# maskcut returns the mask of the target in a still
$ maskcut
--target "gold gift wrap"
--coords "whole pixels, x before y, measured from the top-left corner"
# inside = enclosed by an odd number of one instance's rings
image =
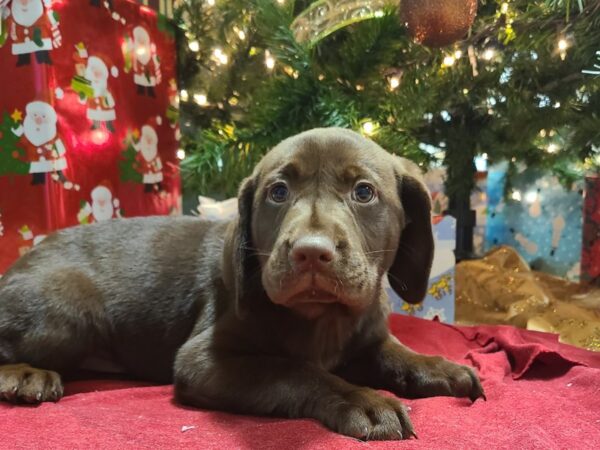
[[[481,259],[460,262],[456,267],[456,322],[463,325],[486,324],[507,324],[532,330],[558,334],[561,342],[589,349],[595,351],[600,351],[600,289],[568,281],[561,278],[531,270],[515,249],[504,246],[493,250]]]

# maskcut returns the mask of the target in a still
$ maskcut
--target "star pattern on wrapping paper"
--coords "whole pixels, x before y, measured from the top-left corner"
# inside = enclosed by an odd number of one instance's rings
[[[23,119],[23,113],[19,109],[15,109],[11,115],[11,119],[15,122],[21,122]]]

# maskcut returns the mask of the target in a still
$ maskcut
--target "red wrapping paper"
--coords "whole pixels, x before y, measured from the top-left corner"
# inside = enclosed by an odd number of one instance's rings
[[[176,214],[180,212],[180,179],[176,153],[178,148],[177,99],[174,37],[168,23],[152,9],[124,0],[113,0],[110,8],[95,0],[0,0],[2,27],[0,35],[0,83],[4,87],[0,92],[0,273],[47,234],[61,228],[124,216]]]

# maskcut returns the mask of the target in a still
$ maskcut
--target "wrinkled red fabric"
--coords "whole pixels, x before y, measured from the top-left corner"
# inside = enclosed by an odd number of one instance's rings
[[[600,449],[600,354],[557,343],[557,336],[500,326],[457,327],[394,314],[390,320],[391,331],[404,343],[419,352],[443,355],[452,360],[475,366],[481,376],[488,400],[471,403],[467,400],[441,397],[405,401],[419,439],[399,442],[361,442],[332,433],[313,420],[291,420],[244,416],[193,409],[173,403],[171,386],[156,386],[142,382],[99,379],[71,382],[66,385],[66,396],[58,403],[48,403],[33,407],[0,404],[0,448],[87,449],[179,449],[190,448],[213,449],[385,449],[397,448],[416,449]]]

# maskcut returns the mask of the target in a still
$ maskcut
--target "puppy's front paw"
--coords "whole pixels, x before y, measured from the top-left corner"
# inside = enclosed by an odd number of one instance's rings
[[[63,396],[63,388],[59,373],[52,371],[43,370],[33,368],[26,364],[16,364],[14,365],[6,365],[0,366],[0,399],[11,402],[38,403],[48,401],[57,401]]]
[[[479,398],[486,399],[484,392],[478,377],[470,367],[457,364],[449,361],[441,357],[432,357],[424,356],[418,362],[411,365],[410,369],[403,379],[404,390],[403,394],[412,397],[448,396],[459,397],[467,397],[473,402]]]
[[[380,395],[375,391],[367,388],[360,388],[343,395],[329,404],[326,409],[326,414],[321,419],[329,428],[341,434],[363,440],[392,440],[407,439],[415,435],[412,426],[405,409],[399,401],[393,398],[387,398]]]

